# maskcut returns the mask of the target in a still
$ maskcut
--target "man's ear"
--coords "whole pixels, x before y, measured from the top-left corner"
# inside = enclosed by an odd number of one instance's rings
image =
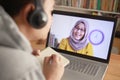
[[[31,26],[28,21],[27,18],[30,12],[34,10],[35,8],[34,4],[30,3],[28,4],[21,9],[19,13],[20,14],[18,14],[14,16],[13,17],[13,18],[19,27],[22,25],[27,26],[25,27]]]

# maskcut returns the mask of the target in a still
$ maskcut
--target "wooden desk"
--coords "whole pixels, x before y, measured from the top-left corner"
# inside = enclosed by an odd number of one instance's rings
[[[115,54],[111,54],[110,62],[106,73],[104,79],[105,80],[120,80],[120,55]]]
[[[108,68],[105,75],[104,80],[120,80],[120,55],[115,54],[111,54],[110,62],[108,66]],[[44,49],[45,47],[45,45],[44,44],[46,43],[44,42],[41,43],[45,43],[43,44],[40,45],[39,43],[38,45],[36,41],[33,41],[31,42],[34,49]]]

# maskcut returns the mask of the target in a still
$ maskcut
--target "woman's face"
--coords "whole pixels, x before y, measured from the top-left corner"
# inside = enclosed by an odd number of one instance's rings
[[[85,29],[85,25],[82,23],[80,23],[80,24],[76,26],[73,30],[73,35],[76,40],[81,40],[84,36],[86,30]]]

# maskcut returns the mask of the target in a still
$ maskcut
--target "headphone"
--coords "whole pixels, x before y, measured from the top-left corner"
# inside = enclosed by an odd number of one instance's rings
[[[39,29],[44,27],[47,23],[48,19],[47,15],[44,10],[43,8],[42,1],[40,0],[34,0],[35,10],[30,12],[27,17],[28,22],[33,26],[33,28]]]

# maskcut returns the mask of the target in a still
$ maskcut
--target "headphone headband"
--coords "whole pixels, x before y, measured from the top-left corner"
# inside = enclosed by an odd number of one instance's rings
[[[42,9],[43,11],[43,7],[42,2],[41,0],[34,0],[34,4],[36,9]]]

